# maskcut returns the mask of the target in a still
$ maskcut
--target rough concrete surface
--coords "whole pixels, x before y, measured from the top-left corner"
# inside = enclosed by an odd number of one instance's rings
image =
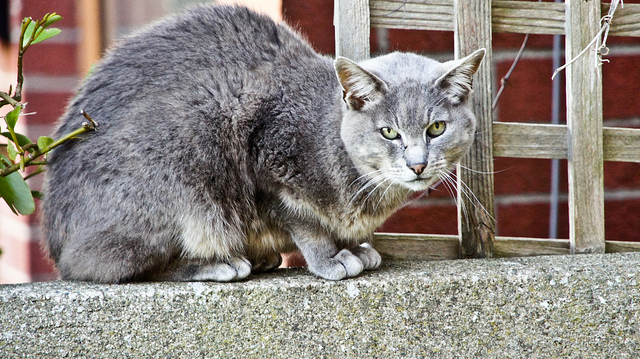
[[[335,282],[318,279],[301,269],[280,270],[274,273],[256,276],[239,283],[147,283],[116,285],[99,285],[64,281],[0,286],[0,358],[99,357],[136,358],[152,357],[173,358],[396,358],[640,358],[640,254],[608,254],[484,260],[467,260],[432,262],[388,262],[380,269],[352,279]]]

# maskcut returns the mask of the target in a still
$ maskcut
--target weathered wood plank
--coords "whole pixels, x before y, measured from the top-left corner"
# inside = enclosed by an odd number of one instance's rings
[[[517,237],[496,237],[496,248],[495,253],[496,257],[519,257],[526,256],[549,255],[562,255],[570,253],[570,245],[568,240],[556,239],[519,238]]]
[[[371,26],[377,27],[428,30],[453,31],[453,0],[439,0],[435,1],[421,0],[370,0],[371,12]],[[502,0],[493,0],[492,5],[492,27],[494,32],[542,34],[553,34],[560,35],[565,34],[565,5],[561,3]],[[640,4],[624,4],[624,7],[618,7],[611,25],[610,36],[640,36]],[[601,5],[601,13],[606,14],[611,4],[606,3]]]
[[[469,154],[464,157],[457,169],[458,179],[458,201],[465,204],[459,207],[459,232],[461,240],[461,254],[462,258],[475,257],[492,257],[495,232],[494,207],[493,149],[492,142],[492,60],[491,5],[491,0],[454,0],[454,45],[456,58],[460,58],[468,55],[480,48],[486,48],[486,55],[475,76],[474,83],[474,92],[469,101],[478,121],[475,139]],[[471,191],[475,196],[464,195],[465,191]],[[462,211],[463,206],[468,209],[466,216]]]
[[[568,145],[567,141],[568,131],[567,126],[561,125],[517,123],[508,123],[494,122],[493,127],[493,149],[495,157],[537,158],[544,159],[568,159]],[[603,156],[605,161],[640,162],[640,129],[603,127]]]
[[[374,238],[374,246],[385,260],[447,260],[456,259],[459,248],[458,236],[452,235],[397,234],[387,233],[375,233]],[[570,241],[566,239],[543,239],[519,237],[496,237],[494,254],[496,258],[547,255],[565,255],[570,253]],[[640,242],[606,241],[606,253],[630,252],[640,252]]]
[[[511,1],[501,1],[493,0],[492,5],[493,32],[500,32],[542,34],[564,34],[565,22],[565,9],[564,4],[560,3]]]
[[[536,124],[518,123],[509,123],[495,122],[493,125],[493,144],[494,156],[501,157],[533,158],[552,159],[566,159],[568,151],[567,146],[567,126],[561,125]]]
[[[602,95],[602,80],[600,67],[596,66],[596,51],[589,51],[566,69],[566,87],[567,119],[569,144],[568,161],[569,203],[569,217],[571,253],[603,253],[605,249],[604,216],[603,154]],[[585,48],[600,30],[600,1],[568,0],[565,3],[567,10],[566,62],[570,61]]]
[[[613,241],[606,241],[605,243],[606,249],[606,253],[614,253],[635,252],[640,252],[640,242]]]
[[[426,2],[422,1],[405,1],[373,0],[370,2],[371,14],[371,25],[375,27],[432,30],[440,30],[453,31],[453,4],[452,0],[439,0]]]
[[[632,4],[624,3],[624,7],[618,6],[613,17],[609,34],[611,36],[640,36],[640,4]],[[607,14],[610,7],[610,3],[602,4],[602,14]]]
[[[336,56],[341,56],[349,58],[355,61],[363,60],[370,56],[370,41],[369,43],[370,34],[369,0],[335,0],[334,9],[335,42],[336,44]]]
[[[386,233],[375,233],[374,238],[373,245],[384,259],[411,260],[436,260],[455,259],[459,258],[460,248],[459,237],[455,235],[421,235]]]
[[[604,159],[607,161],[614,161],[633,162],[640,163],[640,129],[620,128],[603,127]]]

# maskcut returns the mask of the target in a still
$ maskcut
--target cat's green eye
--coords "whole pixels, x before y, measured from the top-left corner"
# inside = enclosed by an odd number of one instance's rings
[[[401,137],[398,132],[390,128],[386,127],[382,128],[381,127],[380,131],[384,138],[391,140],[399,139]]]
[[[432,124],[428,127],[426,131],[428,136],[432,138],[438,137],[444,133],[446,126],[445,122],[441,121],[439,121]]]

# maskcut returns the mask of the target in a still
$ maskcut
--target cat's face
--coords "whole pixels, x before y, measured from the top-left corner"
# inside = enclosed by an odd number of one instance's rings
[[[476,71],[485,53],[481,50],[462,60],[440,63],[417,55],[396,53],[363,62],[359,65],[345,59],[336,59],[336,69],[344,91],[345,108],[343,114],[341,136],[350,157],[363,176],[384,188],[392,183],[413,191],[426,190],[441,177],[447,177],[449,169],[467,152],[473,140],[476,121],[466,101],[471,91],[471,78]]]

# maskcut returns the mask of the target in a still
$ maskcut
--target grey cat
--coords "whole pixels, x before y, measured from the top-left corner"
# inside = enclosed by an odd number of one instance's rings
[[[288,27],[240,7],[198,7],[158,23],[130,37],[108,53],[81,86],[58,125],[57,136],[73,130],[83,123],[82,108],[100,124],[98,131],[85,134],[54,150],[50,155],[43,207],[43,224],[46,246],[64,279],[111,283],[146,280],[195,281],[231,281],[245,279],[250,273],[275,269],[281,262],[280,253],[300,249],[312,274],[334,281],[379,267],[382,258],[369,244],[373,233],[413,192],[426,190],[466,153],[474,137],[475,119],[466,102],[472,88],[472,78],[485,54],[482,49],[461,60],[442,63],[414,54],[394,53],[357,63],[345,58],[332,59],[316,54],[307,42]]]

